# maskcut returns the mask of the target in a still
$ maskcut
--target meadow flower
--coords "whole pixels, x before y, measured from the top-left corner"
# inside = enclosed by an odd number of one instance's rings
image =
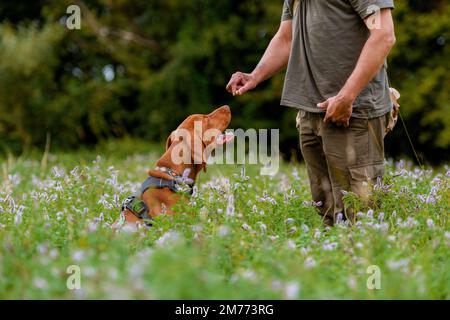
[[[252,210],[253,213],[257,213],[258,211],[258,209],[256,205],[253,205]]]
[[[265,224],[261,222],[257,222],[257,225],[258,223],[262,232],[266,232],[267,230],[267,226]]]
[[[195,184],[192,189],[192,192],[191,197],[194,198],[198,196],[198,188]]]
[[[75,178],[79,178],[80,174],[78,172],[79,168],[80,167],[76,166],[70,171],[70,174]]]
[[[300,250],[300,252],[304,255],[308,254],[311,250],[309,247],[302,247]]]
[[[299,176],[297,168],[294,168],[292,171],[292,176],[293,176],[295,180],[300,180],[301,178]]]
[[[392,260],[387,261],[387,266],[392,270],[396,270],[405,267],[407,267],[409,263],[409,259],[405,258],[406,259],[396,260],[398,261]]]
[[[298,229],[294,226],[290,228],[287,232],[288,234],[292,234],[296,232],[297,230]]]
[[[418,225],[418,223],[414,218],[410,217],[409,216],[407,220],[404,224],[405,227],[410,228],[414,227],[414,226]]]
[[[60,211],[56,213],[56,217],[57,221],[59,221],[63,218],[64,214],[64,213]]]
[[[362,218],[364,215],[364,213],[360,211],[359,210],[356,214],[357,219],[358,218]]]
[[[366,215],[368,216],[366,217],[373,218],[374,211],[371,209],[368,210]]]
[[[302,225],[301,227],[303,232],[305,233],[309,232],[309,227],[307,225],[303,224]]]
[[[384,220],[385,214],[384,212],[380,212],[378,216],[378,220],[381,222]]]
[[[245,224],[241,224],[243,225],[241,226],[243,230],[247,231],[251,229],[251,228],[248,224],[244,223]]]
[[[52,168],[52,172],[54,177],[57,178],[63,177],[62,176],[62,172],[60,172],[59,168],[55,166],[55,167]]]
[[[168,231],[155,241],[156,245],[161,246],[166,243],[173,242],[171,243],[178,241],[180,237],[179,233],[172,231]]]
[[[287,225],[295,222],[295,219],[291,218],[287,218],[285,221],[285,225],[286,223]]]
[[[313,237],[317,239],[318,238],[321,236],[321,233],[317,228],[314,233]]]
[[[234,216],[235,212],[234,201],[234,197],[232,194],[228,197],[228,201],[226,215],[229,216]]]
[[[316,265],[316,261],[311,257],[307,257],[305,260],[304,264],[306,268],[312,268]]]
[[[113,187],[117,185],[117,173],[115,172],[111,174],[111,177],[105,180],[105,184],[108,185],[113,186]]]
[[[14,220],[14,224],[16,225],[20,225],[22,222],[22,217],[23,213],[21,212],[17,212],[15,215]]]
[[[274,290],[280,290],[282,287],[282,282],[279,280],[273,280],[271,283],[271,288]]]
[[[73,252],[71,256],[72,260],[76,262],[79,262],[83,260],[85,256],[85,252],[81,250],[77,250]]]
[[[44,289],[48,286],[48,282],[44,279],[40,278],[36,278],[33,280],[33,284],[36,288],[40,289]]]
[[[336,223],[341,223],[343,220],[343,214],[341,213],[339,213],[337,214]]]
[[[284,288],[284,295],[286,299],[297,299],[300,291],[300,287],[298,283],[294,282],[290,282],[286,284]]]
[[[256,275],[254,271],[252,270],[244,270],[242,273],[242,277],[243,279],[252,280],[256,280]]]
[[[218,232],[219,236],[224,237],[228,235],[230,231],[229,227],[222,225],[221,227],[220,225]]]
[[[198,233],[202,231],[203,229],[204,228],[200,225],[194,225],[191,227],[192,231],[193,231]]]
[[[434,227],[434,223],[432,219],[430,218],[428,218],[426,222],[428,227],[431,229]]]
[[[8,197],[9,199],[9,207],[11,211],[11,212],[15,212],[16,206],[14,199],[12,197]]]
[[[57,258],[59,254],[58,250],[54,249],[51,249],[49,252],[49,256],[52,260],[53,259]]]
[[[245,181],[247,181],[251,178],[248,176],[246,176],[246,173],[245,166],[242,166],[240,174],[240,178]]]
[[[143,275],[143,273],[145,269],[141,264],[135,263],[137,264],[132,264],[130,268],[128,270],[128,274],[129,274],[131,279],[136,280],[140,279]]]
[[[96,273],[96,268],[95,268],[91,266],[85,266],[87,267],[83,267],[83,275],[85,275],[87,277],[93,277]]]
[[[323,245],[323,249],[327,251],[335,250],[334,249],[338,246],[337,242],[333,242],[331,243],[324,243]]]
[[[21,174],[13,174],[11,175],[12,174],[8,175],[8,179],[10,183],[14,186],[18,185],[18,183],[19,185],[22,179],[20,175]]]
[[[357,242],[355,245],[358,249],[362,249],[363,248],[363,244],[361,242]]]
[[[38,253],[42,255],[46,253],[47,253],[48,247],[46,244],[39,244],[37,247],[37,249]]]
[[[355,277],[351,276],[349,277],[347,282],[349,287],[352,289],[356,289],[357,287],[357,279],[356,281]]]
[[[296,245],[294,241],[292,240],[288,240],[287,243],[287,247],[290,249],[296,249],[297,246]]]

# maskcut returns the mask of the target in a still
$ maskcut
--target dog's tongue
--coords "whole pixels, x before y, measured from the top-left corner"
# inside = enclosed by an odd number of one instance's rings
[[[221,145],[225,144],[232,140],[234,138],[234,134],[231,132],[227,132],[223,134],[217,136],[216,140],[216,144]]]

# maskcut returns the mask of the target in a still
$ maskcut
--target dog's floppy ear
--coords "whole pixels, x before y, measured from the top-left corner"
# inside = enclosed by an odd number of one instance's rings
[[[168,137],[166,143],[166,150],[169,148],[172,143],[172,132],[171,132]]]

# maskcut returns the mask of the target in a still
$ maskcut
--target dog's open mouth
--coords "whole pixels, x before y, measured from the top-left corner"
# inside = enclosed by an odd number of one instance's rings
[[[234,138],[234,134],[231,132],[227,132],[223,134],[217,136],[216,140],[216,144],[219,145],[223,145],[227,143],[233,139]]]

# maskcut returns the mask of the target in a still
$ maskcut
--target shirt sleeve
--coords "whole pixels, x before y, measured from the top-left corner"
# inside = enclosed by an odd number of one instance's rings
[[[293,15],[291,11],[290,2],[289,0],[285,0],[284,2],[282,14],[281,19],[281,21],[290,20],[294,19],[293,18]]]
[[[354,9],[360,16],[363,19],[365,19],[371,15],[379,11],[379,10],[388,8],[390,9],[394,9],[394,0],[350,0],[350,2]]]

